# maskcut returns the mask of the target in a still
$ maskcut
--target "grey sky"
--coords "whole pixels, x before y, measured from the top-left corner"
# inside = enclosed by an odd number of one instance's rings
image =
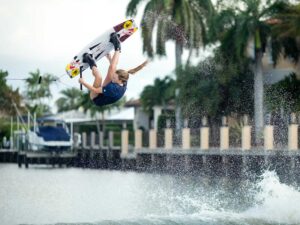
[[[0,40],[0,69],[9,71],[9,78],[26,78],[30,72],[40,68],[41,74],[50,73],[57,76],[60,76],[65,73],[65,67],[72,57],[90,42],[110,27],[125,20],[125,11],[129,0],[0,0],[0,27],[1,31]],[[174,44],[170,42],[167,45],[167,57],[153,60],[145,69],[135,76],[130,79],[126,95],[128,99],[133,98],[137,98],[144,86],[153,83],[154,77],[163,77],[172,72],[175,66],[174,51]],[[147,57],[142,54],[141,32],[138,31],[122,45],[122,52],[119,64],[119,68],[129,69],[141,63]],[[67,76],[63,76],[61,80],[65,85],[59,83],[53,86],[53,97],[52,104],[59,96],[60,90],[71,87],[79,87],[77,79],[71,79]],[[104,58],[98,62],[98,67],[103,75],[106,75],[108,64]],[[8,83],[15,88],[19,87],[24,90],[24,81],[9,81]],[[88,82],[92,83],[92,77],[89,70],[85,70],[84,75]],[[139,10],[139,14],[135,19],[139,26],[140,20],[142,10]]]

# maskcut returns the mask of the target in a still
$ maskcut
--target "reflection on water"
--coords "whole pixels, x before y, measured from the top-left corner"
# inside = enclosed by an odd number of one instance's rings
[[[300,201],[300,193],[297,186],[290,186],[279,182],[279,178],[274,172],[266,171],[263,176],[255,180],[237,180],[226,178],[208,178],[197,176],[184,176],[149,174],[130,172],[91,170],[87,169],[34,167],[29,169],[20,169],[14,164],[0,164],[0,216],[1,224],[114,224],[177,224],[203,224],[207,225],[226,224],[300,224],[300,214],[298,206]]]

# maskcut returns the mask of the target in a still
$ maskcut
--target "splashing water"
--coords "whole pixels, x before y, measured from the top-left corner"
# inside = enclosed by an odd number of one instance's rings
[[[157,188],[155,192],[147,196],[147,203],[155,206],[154,202],[158,203],[157,207],[162,214],[158,213],[148,214],[145,218],[149,221],[155,221],[159,224],[196,224],[277,224],[300,224],[300,212],[299,208],[300,196],[300,192],[296,187],[281,183],[277,174],[273,171],[265,171],[258,181],[252,184],[248,181],[233,190],[232,188],[239,183],[225,179],[217,181],[216,186],[212,186],[211,181],[207,180],[208,184],[205,184],[205,178],[202,178],[202,186],[194,185],[190,183],[180,182],[182,186],[174,192],[172,187],[166,192],[166,187],[162,189]],[[172,183],[172,186],[179,183]]]
[[[261,176],[261,180],[250,188],[249,190],[245,192],[245,195],[253,195],[253,201],[248,209],[242,210],[243,206],[237,202],[235,202],[234,209],[224,205],[224,199],[221,199],[222,193],[215,193],[215,196],[206,196],[196,199],[184,196],[178,200],[184,205],[191,207],[191,206],[195,207],[194,210],[190,210],[189,216],[175,213],[171,216],[175,218],[181,218],[182,221],[186,221],[188,217],[192,221],[203,221],[198,224],[219,224],[220,222],[223,224],[279,224],[300,224],[300,212],[299,208],[300,196],[300,192],[297,188],[281,183],[277,174],[273,171],[267,171]],[[230,196],[224,197],[228,201]],[[247,188],[247,185],[242,188]]]
[[[300,212],[299,208],[300,198],[300,192],[295,188],[285,184],[280,183],[279,179],[276,173],[271,171],[267,171],[262,175],[262,179],[258,184],[259,191],[256,196],[257,205],[248,210],[243,214],[246,216],[251,217],[268,221],[274,221],[278,223],[296,224],[300,222]]]
[[[267,225],[276,224],[300,224],[300,215],[299,211],[300,193],[297,186],[293,186],[281,183],[276,173],[268,170],[257,180],[233,180],[229,178],[210,178],[199,176],[182,176],[136,173],[127,173],[115,171],[106,171],[71,169],[19,169],[14,165],[0,165],[0,216],[1,224],[55,224],[59,222],[63,224],[76,224],[80,221],[84,224],[108,224],[112,225],[119,224],[152,224],[171,225],[175,224],[200,225],[216,225],[223,224],[238,225],[263,224]]]

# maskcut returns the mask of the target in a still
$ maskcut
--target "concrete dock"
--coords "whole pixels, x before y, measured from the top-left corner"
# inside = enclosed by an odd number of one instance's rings
[[[265,169],[274,170],[279,174],[300,173],[300,151],[276,150],[264,150],[260,149],[252,150],[231,149],[225,150],[216,149],[202,150],[194,148],[183,150],[180,148],[167,151],[162,148],[152,149],[142,148],[125,155],[121,155],[121,149],[103,149],[105,150],[78,149],[72,153],[67,153],[57,154],[41,152],[20,152],[8,150],[0,150],[0,162],[15,163],[21,168],[23,164],[27,168],[31,165],[42,164],[52,166],[68,166],[84,168],[123,170],[130,170],[148,172],[158,172],[184,174],[202,173],[214,175],[238,176],[242,176],[249,172],[254,173],[259,173]]]
[[[152,129],[145,133],[141,130],[134,130],[132,136],[135,141],[129,140],[130,132],[125,127],[117,137],[121,137],[121,142],[120,146],[114,146],[114,133],[109,130],[108,140],[104,140],[104,136],[100,131],[99,135],[94,132],[89,133],[82,133],[82,145],[67,152],[58,153],[23,151],[0,150],[0,162],[17,162],[20,168],[24,164],[26,168],[31,164],[37,164],[64,165],[85,168],[105,169],[128,170],[156,172],[185,173],[203,173],[215,175],[226,175],[241,176],[246,173],[251,172],[258,173],[266,169],[273,170],[281,174],[300,173],[300,155],[298,130],[299,128],[297,124],[290,124],[287,136],[288,141],[285,147],[275,145],[274,130],[272,125],[266,125],[264,129],[264,135],[260,147],[251,146],[251,126],[245,125],[241,130],[241,134],[240,147],[234,147],[230,146],[230,131],[224,118],[224,124],[220,127],[218,147],[211,147],[209,127],[204,126],[199,129],[198,138],[200,140],[198,146],[193,146],[190,141],[196,137],[192,137],[190,128],[183,128],[180,146],[175,145],[174,136],[174,131],[170,128],[164,129],[164,133],[162,138],[163,142],[158,145],[158,132]]]

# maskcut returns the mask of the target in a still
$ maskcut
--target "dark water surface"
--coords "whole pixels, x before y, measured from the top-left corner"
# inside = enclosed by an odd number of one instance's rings
[[[182,224],[201,225],[232,224],[236,225],[251,224],[300,224],[300,193],[297,185],[289,185],[281,183],[276,173],[271,171],[266,171],[262,176],[255,179],[208,178],[199,176],[187,176],[163,175],[142,173],[69,168],[32,167],[28,169],[19,169],[16,164],[0,164],[0,225],[21,224],[96,224],[115,225],[138,224],[149,225],[157,224],[166,225],[177,225]]]

